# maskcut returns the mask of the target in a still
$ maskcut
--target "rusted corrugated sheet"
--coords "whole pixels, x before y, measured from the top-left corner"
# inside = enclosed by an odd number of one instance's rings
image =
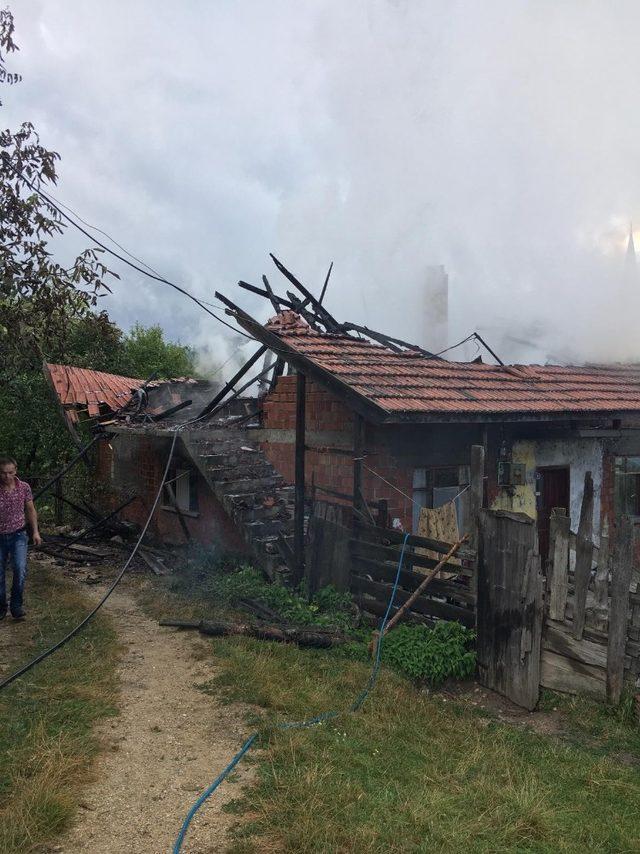
[[[511,413],[517,415],[535,414],[640,411],[640,366],[557,366],[524,365],[505,366],[444,361],[413,353],[396,353],[380,345],[346,335],[319,333],[293,312],[287,310],[266,324],[269,331],[276,334],[288,345],[389,413],[461,414],[467,415]]]

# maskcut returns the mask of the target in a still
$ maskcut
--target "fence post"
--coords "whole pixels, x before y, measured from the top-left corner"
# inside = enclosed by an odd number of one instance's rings
[[[585,476],[583,498],[576,542],[575,589],[573,623],[573,637],[578,640],[582,638],[584,629],[587,592],[590,579],[593,554],[592,536],[593,532],[593,482],[591,472],[586,472]]]
[[[611,602],[609,617],[607,656],[607,698],[614,706],[619,703],[622,691],[624,672],[624,659],[627,631],[627,621],[629,590],[633,567],[633,522],[629,516],[622,516],[616,534],[614,556],[612,567]]]
[[[562,514],[557,512],[550,517],[550,557],[548,577],[549,603],[549,619],[559,621],[564,621],[568,591],[568,572],[570,525],[570,520],[562,507]]]
[[[360,522],[364,516],[366,519],[366,509],[362,486],[363,472],[362,460],[364,455],[364,420],[362,416],[355,412],[354,417],[354,425],[353,446],[354,450],[353,473],[353,504]]]
[[[484,486],[485,454],[484,445],[471,445],[471,452],[469,516],[469,527],[470,544],[476,553],[476,557],[471,587],[476,601],[475,611],[476,627],[478,616],[478,607],[477,603],[478,591],[478,577],[480,562],[478,558],[478,553],[480,538],[479,534],[480,526],[479,514],[484,502]]]
[[[607,631],[608,601],[608,584],[610,557],[609,548],[609,543],[608,522],[606,517],[603,522],[600,540],[597,569],[594,584],[594,588],[596,603],[596,608],[597,628],[604,631]]]

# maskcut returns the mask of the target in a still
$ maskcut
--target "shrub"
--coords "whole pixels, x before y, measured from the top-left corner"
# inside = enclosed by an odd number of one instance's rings
[[[432,629],[424,625],[403,625],[391,631],[384,639],[382,650],[382,661],[415,680],[424,680],[433,685],[439,685],[450,676],[461,679],[470,677],[475,671],[476,656],[474,651],[470,648],[475,638],[475,633],[456,622],[442,622],[436,623]]]
[[[349,629],[352,623],[351,598],[348,594],[343,594],[329,586],[321,589],[309,601],[303,590],[296,591],[279,584],[267,582],[259,571],[249,566],[241,564],[239,556],[217,553],[213,550],[193,548],[186,568],[172,577],[170,584],[172,591],[209,603],[215,607],[226,606],[233,607],[242,599],[251,599],[261,602],[274,610],[286,621],[295,625],[313,625]]]

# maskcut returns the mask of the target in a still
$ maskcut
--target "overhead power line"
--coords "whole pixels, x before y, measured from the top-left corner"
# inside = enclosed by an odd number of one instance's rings
[[[252,336],[234,327],[209,309],[203,302],[181,286],[159,275],[150,272],[112,249],[99,240],[67,213],[46,193],[34,184],[21,172],[8,162],[8,157],[3,157],[6,164],[16,174],[36,193],[42,198],[67,221],[106,252],[137,271],[151,279],[167,285],[186,296],[198,305],[211,316],[235,333],[243,336],[249,340],[255,340]]]

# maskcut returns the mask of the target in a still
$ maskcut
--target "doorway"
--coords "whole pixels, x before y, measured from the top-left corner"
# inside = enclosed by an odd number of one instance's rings
[[[570,466],[564,467],[543,467],[536,470],[537,523],[539,546],[539,551],[544,565],[548,558],[551,513],[553,508],[564,508],[568,516],[570,508]]]

